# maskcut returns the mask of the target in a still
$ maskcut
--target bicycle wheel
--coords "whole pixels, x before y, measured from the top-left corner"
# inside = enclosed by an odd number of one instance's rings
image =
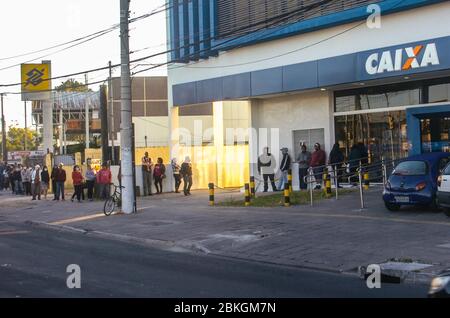
[[[105,202],[104,207],[104,214],[107,216],[111,215],[115,208],[116,204],[116,203],[113,197],[109,197]]]

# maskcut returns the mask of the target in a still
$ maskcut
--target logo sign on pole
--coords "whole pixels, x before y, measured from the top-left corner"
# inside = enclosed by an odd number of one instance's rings
[[[21,64],[21,76],[22,100],[26,101],[33,100],[42,100],[50,98],[51,82],[51,62],[46,63],[36,64]]]

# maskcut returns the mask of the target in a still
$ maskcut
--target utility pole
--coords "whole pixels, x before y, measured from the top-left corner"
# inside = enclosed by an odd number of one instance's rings
[[[108,151],[108,124],[107,103],[107,99],[106,86],[101,84],[99,92],[100,96],[100,109],[101,131],[101,140],[102,158],[102,162],[106,162],[109,160]]]
[[[86,137],[85,144],[85,148],[88,149],[90,148],[89,131],[89,106],[87,102],[85,100],[85,133]],[[85,73],[85,80],[86,90],[88,90],[88,73]]]
[[[133,213],[135,205],[134,198],[135,189],[134,188],[132,160],[132,118],[130,64],[129,49],[129,0],[120,0],[120,29],[121,51],[121,175],[122,173],[121,181],[124,188],[122,191],[122,212],[128,214]]]
[[[2,137],[2,147],[3,161],[6,162],[7,160],[7,156],[6,137],[6,127],[4,114],[3,103],[3,98],[4,94],[2,93],[0,94],[1,102],[1,115]]]
[[[111,130],[110,128],[111,134],[111,150],[112,148],[111,155],[111,159],[113,164],[115,164],[115,144],[114,140],[115,138],[115,134],[114,127],[115,129],[114,120],[114,106],[113,93],[112,72],[112,64],[110,60],[109,63],[109,98],[110,112],[110,116],[111,124],[110,122]]]
[[[25,100],[24,102],[24,106],[25,120],[24,137],[24,151],[28,150],[27,149],[27,104]]]

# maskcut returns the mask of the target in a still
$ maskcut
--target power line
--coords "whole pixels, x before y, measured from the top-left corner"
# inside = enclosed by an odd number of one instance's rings
[[[261,30],[264,30],[276,25],[280,22],[284,20],[300,13],[305,13],[305,11],[310,9],[310,7],[307,9],[303,8],[289,12],[289,15],[283,14],[279,20],[270,19],[274,22],[269,25],[264,21],[258,23],[264,25],[258,29],[250,31],[237,37],[233,37],[216,45],[211,48],[208,48],[195,52],[184,57],[184,59],[188,59],[190,57],[198,56],[201,52],[218,50],[226,44],[231,42],[231,43],[241,38],[246,37],[250,34],[257,32]],[[156,65],[133,73],[133,75],[140,73],[159,67],[166,65],[173,64],[173,61],[169,61],[169,62]],[[200,63],[199,61],[189,64],[180,66],[172,68],[173,69],[184,67],[188,67],[193,64]],[[328,4],[332,2],[332,0],[325,0],[320,3],[321,5]],[[244,46],[247,44],[243,44],[234,46],[233,49]],[[268,35],[266,34],[259,36],[259,39]],[[258,36],[253,39],[248,39],[253,41],[258,39]],[[246,26],[241,28],[241,30],[249,28]],[[277,29],[272,32],[269,35],[280,30]],[[281,28],[283,29],[289,26],[288,24]]]
[[[179,65],[168,69],[172,70],[179,68],[202,68],[207,69],[222,68],[226,68],[247,65],[269,60],[287,55],[304,50],[308,48],[312,47],[325,42],[355,29],[365,23],[365,20],[343,31],[326,38],[303,47],[280,54],[273,56],[249,62],[242,63],[230,64],[218,66],[203,66],[192,67],[193,64],[198,64],[204,61],[194,61],[188,64],[184,65]],[[133,75],[147,71],[155,68],[160,67],[165,65],[174,64],[174,62],[169,62],[165,63],[161,63],[155,66],[150,67],[133,73]],[[272,32],[268,34],[264,34],[259,37],[249,40],[254,41],[260,39],[269,35],[280,31],[280,29],[277,29]],[[406,0],[401,0],[394,5],[389,9],[393,9]],[[248,45],[244,43],[231,48],[234,49],[246,46]],[[257,30],[250,31],[253,33],[263,29],[267,29],[267,27],[264,27]],[[188,57],[197,55],[202,52],[196,52],[195,54],[191,54],[186,57]],[[282,27],[281,29],[291,26],[289,24]],[[246,37],[249,34],[245,34],[240,37]],[[229,51],[225,51],[223,55],[232,50],[230,48]],[[221,46],[226,42],[223,42],[217,46]],[[212,49],[208,49],[203,51],[208,51]],[[233,38],[234,40],[237,38]]]
[[[35,51],[30,53],[22,54],[19,56],[25,56],[55,48],[69,44],[75,43],[71,45],[50,53],[37,57],[32,58],[32,59],[15,64],[0,68],[0,71],[10,69],[21,65],[22,64],[31,62],[40,59],[65,51],[74,47],[93,40],[109,33],[117,29],[119,25],[117,24],[107,29],[100,31],[94,33],[87,36],[70,41],[63,44],[54,46],[49,48]],[[136,22],[154,15],[163,12],[169,8],[161,10],[157,10],[168,4],[164,4],[151,12],[132,19],[130,19],[130,23]],[[9,58],[4,58],[0,60],[4,60],[14,58],[13,56]]]

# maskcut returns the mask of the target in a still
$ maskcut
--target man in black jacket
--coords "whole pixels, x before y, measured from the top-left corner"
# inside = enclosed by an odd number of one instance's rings
[[[288,183],[288,172],[291,167],[291,158],[288,152],[288,148],[283,148],[281,149],[282,155],[282,157],[280,165],[281,176],[278,190],[280,191],[284,190],[284,185]]]

